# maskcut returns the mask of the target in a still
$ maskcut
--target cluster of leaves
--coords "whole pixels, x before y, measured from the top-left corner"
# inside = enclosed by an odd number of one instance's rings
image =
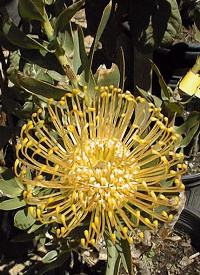
[[[19,20],[15,21],[9,16],[9,12],[4,5],[0,7],[0,40],[2,45],[1,50],[1,61],[2,65],[1,76],[2,104],[7,120],[1,127],[1,133],[2,137],[1,150],[6,145],[13,135],[12,145],[15,146],[15,139],[18,129],[31,114],[40,106],[45,106],[48,98],[58,99],[73,88],[79,88],[81,91],[86,84],[90,92],[89,96],[92,97],[94,92],[94,87],[98,85],[112,85],[123,87],[124,79],[124,66],[123,62],[119,68],[114,63],[110,69],[103,67],[98,69],[96,73],[92,73],[92,65],[95,51],[110,16],[112,5],[112,1],[109,2],[105,8],[101,19],[89,53],[86,53],[84,42],[84,33],[80,26],[70,21],[79,9],[84,8],[85,0],[80,0],[70,4],[66,1],[54,0],[19,0],[18,4]],[[71,237],[63,242],[61,241],[55,243],[50,228],[39,223],[28,213],[25,202],[23,198],[23,187],[13,173],[11,168],[6,170],[3,167],[0,176],[0,210],[10,210],[14,211],[14,226],[25,231],[37,242],[48,247],[48,252],[40,261],[45,264],[49,263],[48,267],[40,267],[40,274],[61,264],[68,259],[70,254],[75,248],[78,249],[78,244],[75,238]],[[5,53],[8,53],[8,58],[5,58]],[[122,56],[121,59],[123,61],[123,51],[121,51]],[[110,268],[114,268],[112,263]],[[9,123],[9,127],[5,124]]]
[[[179,146],[184,152],[186,156],[188,152],[188,147],[191,147],[191,143],[193,142],[195,138],[199,139],[200,127],[200,119],[199,102],[199,98],[195,97],[195,95],[192,96],[184,94],[179,90],[179,86],[176,87],[175,90],[168,86],[158,68],[151,60],[152,70],[154,71],[158,78],[161,89],[161,98],[156,96],[151,93],[147,92],[142,89],[138,87],[137,88],[141,95],[145,97],[148,100],[154,103],[157,107],[161,107],[166,116],[171,119],[175,121],[175,125],[177,124],[180,126],[176,126],[176,131],[183,137],[181,142]],[[200,67],[199,68],[199,63],[198,59],[193,68],[196,68],[196,71],[199,71]],[[194,108],[196,104],[197,108]],[[176,121],[182,121],[177,123]],[[196,150],[200,150],[197,147]],[[198,153],[197,151],[193,153]]]
[[[82,29],[78,26],[72,25],[70,21],[75,14],[84,4],[83,0],[76,2],[70,6],[66,7],[62,1],[47,1],[46,6],[43,1],[20,1],[19,3],[19,13],[22,19],[22,24],[20,28],[16,26],[9,17],[5,9],[2,9],[2,16],[1,37],[9,43],[11,47],[16,46],[16,51],[12,51],[10,60],[11,62],[9,69],[10,78],[15,85],[24,89],[28,92],[38,96],[47,97],[59,98],[65,93],[65,89],[70,89],[71,86],[77,86],[81,87],[85,85],[92,87],[96,85],[101,85],[104,80],[101,74],[100,78],[98,73],[93,75],[91,71],[91,67],[93,60],[94,53],[102,33],[107,23],[111,10],[111,2],[107,5],[105,9],[90,51],[87,56],[84,45],[84,37]],[[115,85],[119,85],[119,78],[115,77],[111,80]],[[119,74],[118,69],[115,67],[110,73],[115,75]],[[26,28],[29,32],[25,33],[23,22],[26,22]],[[67,60],[61,60],[65,56]],[[69,78],[75,78],[74,82]]]

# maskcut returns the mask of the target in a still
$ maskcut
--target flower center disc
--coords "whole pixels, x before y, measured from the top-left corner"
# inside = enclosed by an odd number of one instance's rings
[[[89,140],[80,147],[76,148],[74,161],[72,170],[70,172],[69,181],[77,182],[77,189],[81,189],[83,190],[88,189],[88,198],[91,202],[91,197],[105,208],[109,208],[110,203],[112,204],[112,208],[115,208],[123,202],[126,191],[130,188],[130,184],[134,184],[134,172],[139,168],[135,163],[131,163],[128,159],[130,152],[123,143],[115,139],[97,139],[95,140]]]

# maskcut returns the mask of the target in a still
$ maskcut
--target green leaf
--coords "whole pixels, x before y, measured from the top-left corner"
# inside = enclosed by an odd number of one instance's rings
[[[47,263],[49,264],[44,264],[40,262],[37,263],[33,265],[29,268],[29,274],[38,274],[42,275],[54,273],[56,269],[62,266],[67,265],[68,262],[69,264],[71,257],[70,259],[71,253],[67,251],[66,253],[60,253],[59,257],[53,262]]]
[[[124,240],[120,238],[117,238],[118,241],[117,242],[116,246],[119,252],[121,259],[123,265],[127,273],[131,275],[131,274],[133,275],[132,260],[130,245],[127,240]]]
[[[0,193],[2,192],[4,196],[8,197],[9,198],[14,198],[22,194],[23,190],[22,187],[21,189],[17,182],[17,179],[13,177],[13,178],[7,180],[3,179],[0,179]]]
[[[112,2],[111,0],[105,8],[103,12],[103,14],[99,25],[92,45],[90,50],[89,57],[89,63],[88,70],[86,72],[86,81],[90,80],[89,79],[89,76],[91,68],[91,67],[93,60],[94,53],[97,47],[97,45],[106,26],[109,18],[110,16],[111,11],[112,7]]]
[[[67,84],[68,79],[66,75],[63,75],[57,72],[52,70],[48,70],[46,73],[53,79],[60,82],[66,82]]]
[[[186,136],[185,136],[181,142],[180,147],[184,148],[185,147],[190,144],[190,143],[197,132],[199,128],[199,124],[195,125],[192,129],[191,127],[190,130]]]
[[[162,100],[159,98],[146,91],[142,89],[137,86],[136,87],[137,89],[141,95],[149,101],[155,104],[156,107],[161,107],[162,105]]]
[[[116,247],[111,240],[107,237],[106,239],[107,255],[107,262],[106,271],[105,275],[116,275],[118,274],[120,265],[121,259],[120,255]]]
[[[85,84],[88,88],[88,90],[89,98],[88,96],[89,101],[94,96],[95,92],[94,88],[96,85],[89,63],[88,57],[85,50],[84,39],[84,37],[83,32],[81,28],[78,28],[78,32],[77,30],[73,32],[74,40],[74,49],[73,62],[73,66],[75,71],[78,75],[78,82],[80,86],[84,86]]]
[[[162,100],[166,100],[170,99],[170,96],[171,98],[173,92],[172,92],[171,88],[167,85],[160,71],[154,62],[150,60],[153,71],[155,72],[158,78],[161,89],[161,96]]]
[[[24,76],[20,74],[16,75],[17,79],[16,81],[18,86],[19,86],[26,90],[26,91],[39,97],[41,96],[45,98],[49,98],[60,99],[67,91],[63,89],[55,87],[55,86],[39,80],[35,79],[31,77]]]
[[[79,51],[80,47],[79,40],[78,32],[76,29],[74,32],[73,30],[74,43],[74,47],[73,62],[73,67],[76,74],[77,74],[82,64],[80,54],[80,49]]]
[[[4,35],[5,35],[7,40],[20,48],[27,49],[36,49],[48,51],[48,49],[44,47],[44,46],[34,39],[29,36],[25,35],[20,29],[15,26],[13,22],[9,19],[3,23],[3,27],[2,27]]]
[[[45,21],[46,17],[45,6],[42,0],[19,0],[19,2],[18,7],[20,16],[28,21],[34,20],[41,21]]]
[[[29,119],[31,115],[34,111],[36,111],[37,106],[34,104],[36,103],[32,101],[34,100],[29,100],[31,101],[26,101],[22,107],[21,105],[13,110],[12,109],[12,114],[13,114],[20,119],[25,119],[25,118]]]
[[[73,31],[72,30],[71,24],[69,21],[68,25],[67,23],[63,32],[58,32],[57,36],[56,37],[61,47],[65,52],[67,56],[72,57],[74,53],[75,50],[74,43]]]
[[[15,214],[14,219],[14,223],[15,227],[19,228],[20,229],[25,230],[29,228],[35,223],[35,219],[28,213],[26,213],[27,211],[26,212],[23,208],[22,210],[20,210]]]
[[[59,32],[63,32],[66,26],[74,15],[75,15],[78,10],[82,7],[85,2],[85,0],[81,0],[74,3],[70,6],[65,9],[60,13],[56,19],[55,23],[55,27],[54,36],[57,37],[58,33]]]
[[[55,250],[53,250],[49,252],[41,259],[42,262],[46,264],[46,263],[50,263],[56,260],[58,256],[58,252]]]
[[[119,87],[120,79],[120,74],[118,66],[116,64],[112,64],[112,67],[109,69],[105,68],[105,65],[101,65],[97,71],[95,75],[96,82],[98,86],[105,86],[114,85],[115,87]]]
[[[34,64],[26,63],[23,68],[23,74],[27,76],[32,77],[38,80],[46,82],[51,84],[55,84],[54,83],[53,79],[49,76],[48,71],[43,68],[42,68],[36,64]]]
[[[197,112],[195,111],[191,113],[184,123],[180,126],[175,128],[177,133],[184,136],[184,137],[181,142],[180,146],[183,148],[187,146],[192,140],[196,133],[200,127],[200,112]]]
[[[165,108],[167,111],[168,117],[173,116],[171,115],[177,114],[181,115],[183,113],[184,109],[182,105],[180,103],[176,102],[165,101],[164,103],[165,107]]]
[[[83,31],[81,27],[79,27],[78,30],[78,35],[79,47],[79,51],[81,63],[84,69],[84,70],[88,70],[89,69],[88,65],[89,67],[89,62],[85,47],[84,40],[84,35]]]
[[[0,210],[11,210],[20,208],[26,205],[25,201],[21,199],[17,198],[13,198],[11,199],[5,200],[1,202],[0,203]]]
[[[34,223],[28,231],[27,230],[28,234],[29,234],[33,233],[43,226],[45,225],[40,223],[38,223],[40,224]]]
[[[185,134],[190,131],[190,129],[197,125],[199,125],[200,121],[200,112],[195,112],[197,111],[193,112],[192,112],[186,120],[181,126],[176,127],[176,132],[180,134],[181,135]]]

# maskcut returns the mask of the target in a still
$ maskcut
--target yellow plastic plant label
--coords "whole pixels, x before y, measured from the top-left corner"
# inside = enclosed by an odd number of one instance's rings
[[[179,89],[184,92],[191,96],[194,95],[199,98],[200,98],[200,75],[198,74],[194,74],[191,69],[182,79],[179,84]]]

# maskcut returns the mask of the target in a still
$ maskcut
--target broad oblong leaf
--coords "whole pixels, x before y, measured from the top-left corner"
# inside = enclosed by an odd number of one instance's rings
[[[68,79],[66,75],[62,75],[59,73],[53,70],[49,70],[45,73],[47,74],[53,79],[60,82],[67,82],[68,80]]]
[[[9,19],[3,23],[3,25],[2,29],[5,36],[8,41],[14,45],[24,49],[36,49],[48,51],[48,49],[44,47],[44,46],[34,39],[26,35],[20,29],[15,26],[13,22]]]
[[[44,224],[38,223],[34,223],[27,232],[29,234],[34,233],[36,231],[40,228],[44,226]]]
[[[150,60],[152,68],[152,69],[156,74],[158,78],[159,84],[161,88],[161,96],[162,100],[166,100],[170,99],[171,94],[172,96],[172,91],[171,89],[166,83],[160,71],[154,62]]]
[[[12,178],[8,180],[2,179],[0,179],[0,193],[1,193],[5,196],[10,198],[14,198],[20,196],[22,194],[23,190],[18,184],[16,178]]]
[[[155,104],[156,107],[161,107],[163,102],[162,101],[161,99],[156,96],[155,96],[148,92],[142,89],[137,86],[136,87],[137,89],[141,95],[149,101]]]
[[[56,260],[47,264],[40,263],[33,265],[32,266],[29,270],[30,274],[41,274],[39,275],[54,273],[55,269],[56,271],[58,267],[64,266],[64,264],[67,264],[70,260],[71,253],[67,252],[60,255],[59,256]]]
[[[82,64],[80,54],[80,48],[79,39],[78,32],[76,29],[73,33],[74,41],[74,47],[73,62],[73,67],[76,74],[78,74],[78,72]]]
[[[29,228],[35,223],[35,219],[28,213],[23,209],[21,210],[20,210],[15,214],[14,219],[14,223],[15,227],[19,228],[20,229],[25,230]]]
[[[96,49],[98,43],[105,28],[109,19],[112,7],[112,2],[111,0],[105,8],[103,12],[103,14],[99,25],[92,45],[90,50],[89,57],[89,62],[88,71],[86,71],[86,82],[89,78],[89,74],[91,69],[91,67],[93,60],[94,53]]]
[[[184,109],[182,105],[180,104],[182,103],[170,101],[166,101],[164,102],[165,110],[166,108],[168,115],[168,119],[171,115],[172,116],[175,114],[181,115],[183,113]]]
[[[20,16],[28,21],[35,20],[41,21],[45,21],[46,17],[45,8],[44,2],[41,0],[19,0],[19,2],[18,7]]]
[[[180,145],[180,147],[184,148],[184,147],[188,146],[194,137],[198,130],[200,126],[200,125],[196,124],[198,125],[193,126],[195,127],[190,128],[190,131],[188,133],[183,139]]]
[[[12,199],[5,200],[1,202],[0,203],[0,210],[11,210],[20,208],[26,205],[25,201],[19,198],[10,198]]]
[[[123,265],[125,269],[128,274],[133,275],[132,261],[131,250],[130,245],[127,240],[122,240],[124,239],[119,238],[116,246],[119,252],[121,259]]]
[[[84,42],[84,38],[83,33],[81,29],[77,30],[79,31],[74,31],[74,50],[73,63],[73,67],[75,71],[79,76],[79,84],[82,86],[86,85],[88,88],[90,97],[94,96],[95,90],[94,92],[94,88],[96,85],[95,80],[93,75],[91,69],[89,69],[89,62],[85,49]],[[89,74],[89,78],[86,79],[86,74],[87,70]]]
[[[118,274],[121,261],[121,258],[119,252],[116,247],[113,243],[109,238],[106,238],[107,257],[107,260],[106,273],[104,274],[109,275],[116,275]]]
[[[50,263],[56,260],[58,256],[58,252],[55,250],[53,250],[49,252],[40,260],[44,263]]]
[[[185,134],[186,134],[188,130],[189,132],[191,127],[192,129],[195,126],[200,124],[200,112],[195,112],[197,111],[193,112],[192,112],[185,122],[180,126],[176,127],[176,132],[180,134],[180,135]]]
[[[66,26],[74,15],[75,15],[78,10],[82,7],[85,2],[85,0],[81,0],[74,3],[70,6],[63,10],[56,19],[55,24],[54,36],[56,37],[58,34],[58,32],[63,32]]]
[[[181,126],[177,127],[176,128],[176,132],[180,134],[180,135],[184,135],[184,137],[181,142],[180,146],[183,148],[187,146],[192,140],[198,130],[199,128],[200,130],[200,112],[194,112],[190,114],[190,115],[187,119]]]
[[[57,39],[60,46],[65,52],[68,57],[72,57],[74,54],[75,47],[74,44],[74,40],[73,33],[70,21],[68,24],[67,23],[63,32],[58,32],[57,36],[55,38]]]
[[[83,31],[81,27],[79,27],[78,30],[78,34],[79,48],[79,52],[82,65],[84,69],[84,70],[89,66],[89,62],[85,47],[84,39],[84,35]]]
[[[40,96],[44,97],[45,98],[49,98],[60,99],[67,91],[63,89],[56,87],[43,81],[38,80],[31,77],[29,77],[18,74],[17,79],[17,83],[20,87],[25,89],[26,91],[39,97]]]

